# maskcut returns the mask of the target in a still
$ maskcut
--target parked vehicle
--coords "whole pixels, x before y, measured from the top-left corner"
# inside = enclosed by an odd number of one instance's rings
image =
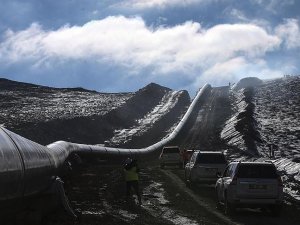
[[[190,159],[194,151],[195,150],[187,150],[185,149],[181,151],[181,155],[183,164],[183,168],[185,168],[185,166]]]
[[[278,174],[276,168],[273,163],[269,162],[233,162],[228,165],[221,177],[217,181],[215,186],[217,195],[217,206],[224,205],[224,210],[226,214],[233,213],[236,207],[269,208],[275,215],[279,215],[282,207],[283,199],[283,186],[281,178]]]
[[[188,161],[192,158],[191,157],[195,150],[187,149],[189,150],[186,150],[187,157],[187,161]]]
[[[174,165],[179,167],[182,168],[182,158],[180,152],[180,148],[177,146],[166,146],[164,147],[163,148],[160,157],[159,156],[160,162],[160,167],[163,168],[166,166]]]
[[[192,155],[190,161],[186,164],[185,169],[185,180],[187,184],[188,185],[192,185],[194,183],[211,183],[215,184],[215,183],[217,179],[217,173],[223,173],[227,165],[227,161],[224,154],[222,152],[202,151],[196,150]]]

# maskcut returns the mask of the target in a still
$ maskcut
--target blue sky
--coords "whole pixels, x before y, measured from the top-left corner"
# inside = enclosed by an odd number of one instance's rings
[[[187,89],[192,96],[198,88],[207,83],[217,86],[226,85],[247,76],[256,76],[263,79],[279,77],[285,74],[299,74],[300,42],[300,1],[294,0],[180,0],[63,0],[58,1],[48,0],[0,0],[0,76],[14,80],[56,87],[82,87],[103,92],[118,92],[135,91],[152,82],[177,90]]]

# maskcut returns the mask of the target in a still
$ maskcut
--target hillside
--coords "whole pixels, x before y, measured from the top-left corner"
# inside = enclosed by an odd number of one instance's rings
[[[82,88],[54,88],[18,82],[5,79],[0,79],[0,124],[13,131],[25,137],[42,144],[47,144],[59,140],[64,140],[72,142],[81,143],[97,144],[105,142],[112,146],[129,145],[143,146],[150,144],[162,138],[184,112],[190,101],[190,97],[186,91],[172,91],[171,89],[152,83],[141,89],[132,93],[102,93],[86,90]],[[136,133],[126,134],[129,140],[125,142],[120,136],[120,130],[136,129]],[[158,125],[163,120],[164,126]],[[139,137],[137,141],[135,135]]]
[[[226,122],[221,134],[222,139],[228,144],[228,156],[232,159],[265,160],[273,160],[284,180],[285,188],[286,193],[295,200],[300,201],[300,119],[300,76],[288,76],[280,79],[256,82],[250,82],[249,85],[242,85],[233,87],[230,96],[232,107],[232,114]],[[271,144],[274,151],[274,158],[270,153]]]

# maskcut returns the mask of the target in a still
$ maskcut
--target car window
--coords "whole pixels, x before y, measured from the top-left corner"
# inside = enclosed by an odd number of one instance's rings
[[[197,159],[197,163],[206,163],[204,164],[208,163],[217,164],[222,164],[226,163],[226,160],[224,155],[223,154],[219,154],[199,153]]]
[[[223,174],[223,177],[230,177],[230,169],[232,166],[233,165],[229,165],[229,167],[228,165]]]
[[[239,165],[237,164],[233,164],[231,168],[230,175],[232,177],[235,175],[237,166]]]
[[[238,169],[237,176],[240,178],[277,178],[277,174],[275,166],[270,164],[265,165],[253,164],[241,164]]]
[[[197,155],[197,153],[194,153],[191,158],[190,161],[192,163],[194,163]]]

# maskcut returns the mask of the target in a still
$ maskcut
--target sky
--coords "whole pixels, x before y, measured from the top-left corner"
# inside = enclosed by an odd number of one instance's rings
[[[267,79],[300,74],[300,1],[296,0],[131,0],[58,0],[0,0],[0,77],[25,82],[55,87],[81,87],[102,92],[124,92],[135,91],[152,82],[177,90],[188,90],[191,96],[206,83],[216,86],[228,85],[229,82],[234,83],[244,77],[254,76],[263,79]]]

